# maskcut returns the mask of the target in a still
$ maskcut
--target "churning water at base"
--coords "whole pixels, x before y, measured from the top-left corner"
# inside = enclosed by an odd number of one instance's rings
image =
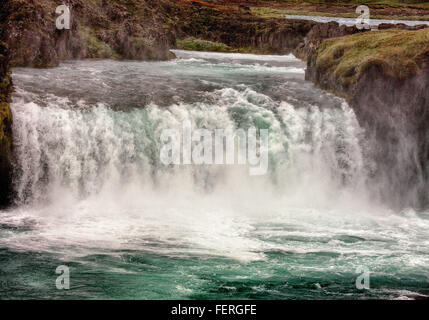
[[[178,59],[167,62],[80,61],[63,63],[60,67],[46,70],[15,69],[13,75],[16,91],[13,97],[14,137],[18,164],[16,172],[16,207],[0,214],[0,298],[63,298],[198,299],[379,298],[420,298],[429,295],[428,214],[411,211],[393,212],[373,198],[368,186],[374,165],[367,156],[364,137],[353,112],[344,101],[320,90],[304,80],[304,65],[292,56],[266,56],[186,52],[176,51]],[[161,131],[167,128],[181,128],[183,121],[191,121],[193,128],[222,129],[246,129],[252,126],[269,130],[269,170],[265,176],[249,176],[246,166],[199,165],[164,166],[159,159]],[[57,290],[55,269],[62,264],[70,268],[70,290]],[[370,290],[356,288],[357,269],[370,271]]]

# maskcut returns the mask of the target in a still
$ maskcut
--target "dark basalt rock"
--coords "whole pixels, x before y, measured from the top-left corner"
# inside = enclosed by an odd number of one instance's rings
[[[51,0],[35,0],[31,1],[17,0],[5,0],[0,5],[0,27],[4,41],[9,44],[12,66],[47,67],[57,66],[60,60],[91,58],[117,58],[139,60],[165,60],[170,58],[169,48],[176,40],[172,35],[170,25],[166,23],[170,18],[164,5],[169,4],[171,0],[162,0],[155,2],[148,0],[139,1],[135,0],[129,1],[122,5],[112,1],[104,0],[100,6],[94,2],[80,0],[70,0],[65,2],[71,10],[71,30],[57,30],[55,22],[58,16],[55,12],[56,7],[61,3]]]
[[[365,129],[370,155],[374,160],[375,166],[372,170],[372,178],[371,183],[380,194],[374,196],[391,204],[396,208],[413,207],[419,209],[428,207],[429,203],[429,132],[428,128],[429,118],[429,51],[415,59],[418,64],[418,72],[404,77],[388,75],[380,65],[375,64],[363,70],[357,80],[351,83],[345,83],[330,70],[320,70],[316,62],[319,52],[314,51],[308,60],[306,78],[322,88],[345,98],[354,111],[361,126]]]
[[[428,128],[429,118],[429,58],[424,63],[423,72],[405,79],[400,79],[386,76],[376,67],[368,69],[355,84],[348,89],[348,99],[360,123],[367,130],[367,135],[373,139],[372,154],[377,165],[376,171],[374,172],[375,182],[384,187],[382,196],[399,208],[411,206],[417,208],[427,207],[429,203],[429,132]]]
[[[0,41],[0,209],[10,204],[12,199],[12,189],[13,191],[12,182],[13,163],[12,142],[12,118],[10,108],[10,96],[12,89],[12,82],[10,76],[8,50],[6,44]]]

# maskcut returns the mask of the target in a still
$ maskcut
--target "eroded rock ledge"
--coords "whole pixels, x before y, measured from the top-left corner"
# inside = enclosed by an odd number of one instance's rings
[[[372,144],[371,152],[376,164],[373,171],[374,183],[379,184],[379,190],[383,190],[380,196],[399,207],[426,207],[429,202],[429,39],[429,28],[418,30],[406,30],[396,29],[386,26],[389,30],[361,34],[325,40],[309,58],[306,77],[321,87],[347,99],[356,114],[361,125],[365,128],[368,139]]]
[[[142,60],[165,60],[171,57],[169,49],[174,42],[172,27],[175,18],[171,11],[174,6],[174,0],[137,0],[123,1],[103,0],[97,1],[75,0],[63,1],[71,9],[71,30],[58,30],[55,23],[58,16],[55,11],[61,2],[50,0],[8,0],[0,2],[0,37],[10,46],[11,62],[12,66],[47,67],[57,66],[60,60],[91,58],[116,58]]]

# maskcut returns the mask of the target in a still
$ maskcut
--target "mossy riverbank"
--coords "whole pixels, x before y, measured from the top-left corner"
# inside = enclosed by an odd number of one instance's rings
[[[421,30],[411,30],[391,29],[361,33],[344,37],[327,39],[320,45],[310,63],[321,72],[332,74],[344,85],[347,85],[356,82],[366,70],[372,67],[377,67],[384,75],[394,78],[403,79],[417,74],[422,72],[422,61],[429,53],[429,27]]]

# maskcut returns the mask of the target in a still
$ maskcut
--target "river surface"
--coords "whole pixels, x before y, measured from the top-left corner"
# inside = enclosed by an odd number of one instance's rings
[[[353,26],[357,24],[357,19],[355,18],[336,17],[318,16],[294,15],[285,15],[285,19],[296,19],[309,20],[324,23],[335,21],[341,25]],[[409,26],[424,25],[429,25],[429,21],[417,20],[399,20],[377,19],[372,19],[372,18],[367,21],[370,26],[377,26],[382,23],[395,24],[404,24]]]
[[[0,298],[79,299],[414,299],[429,297],[429,214],[411,210],[393,211],[373,197],[368,181],[373,164],[367,155],[363,132],[353,112],[343,100],[321,90],[304,80],[305,64],[291,56],[267,56],[175,51],[178,59],[166,62],[122,62],[107,60],[67,61],[52,69],[13,69],[13,130],[17,159],[16,180],[16,206],[0,213]],[[250,176],[246,165],[164,165],[160,160],[160,136],[164,129],[181,129],[185,120],[195,128],[218,129],[256,128],[269,130],[269,167],[266,175]],[[71,288],[62,290],[56,288],[59,265],[69,270]]]

